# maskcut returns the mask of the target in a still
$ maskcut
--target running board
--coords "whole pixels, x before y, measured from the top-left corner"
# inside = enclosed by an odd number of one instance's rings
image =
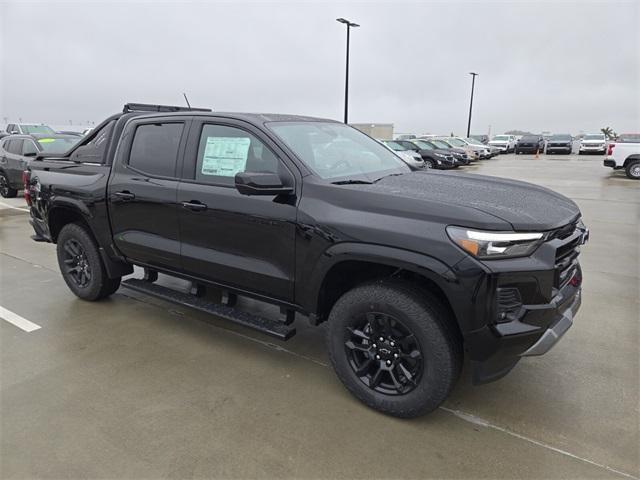
[[[146,281],[139,279],[129,279],[122,282],[122,286],[132,289],[141,293],[186,306],[214,315],[285,341],[292,337],[296,333],[296,329],[280,322],[241,311],[225,305],[211,302],[205,299]]]

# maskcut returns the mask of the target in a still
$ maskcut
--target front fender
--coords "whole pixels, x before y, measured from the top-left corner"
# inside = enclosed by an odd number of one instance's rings
[[[354,242],[342,242],[331,246],[320,256],[307,281],[300,303],[308,312],[316,312],[319,298],[325,277],[334,266],[347,261],[359,261],[388,266],[416,273],[434,282],[445,292],[449,291],[452,285],[457,282],[456,276],[446,264],[433,257],[415,252],[387,246]]]

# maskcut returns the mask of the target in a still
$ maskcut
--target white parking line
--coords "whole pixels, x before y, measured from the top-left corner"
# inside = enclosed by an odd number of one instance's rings
[[[2,202],[0,202],[0,206],[7,208],[29,212],[30,210],[26,208],[18,207]]]
[[[37,330],[42,327],[20,316],[11,311],[4,308],[5,307],[0,306],[0,318],[10,323],[27,332],[31,332]]]

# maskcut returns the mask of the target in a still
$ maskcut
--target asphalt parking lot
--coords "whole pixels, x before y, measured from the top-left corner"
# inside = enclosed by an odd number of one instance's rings
[[[387,417],[364,407],[344,389],[329,366],[324,344],[324,327],[311,327],[299,317],[298,335],[284,344],[215,318],[121,288],[112,298],[98,303],[83,303],[68,290],[58,271],[54,245],[33,242],[23,199],[0,199],[0,306],[41,327],[28,333],[6,321],[0,321],[0,478],[108,478],[213,477],[238,478],[639,478],[639,305],[640,183],[602,166],[602,156],[506,155],[465,167],[470,172],[520,179],[547,186],[577,201],[592,235],[581,256],[584,278],[583,304],[574,325],[561,342],[545,356],[523,360],[505,379],[478,388],[471,385],[467,368],[447,404],[429,416],[408,421]]]

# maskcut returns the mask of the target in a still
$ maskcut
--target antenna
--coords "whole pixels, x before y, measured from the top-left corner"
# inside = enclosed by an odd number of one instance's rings
[[[187,94],[183,92],[183,95],[187,104],[188,107],[191,108],[190,104],[186,95]]]

